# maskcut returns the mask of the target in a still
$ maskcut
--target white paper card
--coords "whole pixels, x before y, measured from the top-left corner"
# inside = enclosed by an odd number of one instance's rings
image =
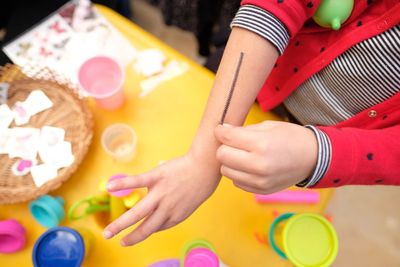
[[[141,90],[139,97],[142,98],[146,96],[151,92],[161,83],[183,74],[184,73],[189,69],[189,67],[187,63],[180,62],[173,60],[172,61],[168,63],[165,69],[162,73],[158,74],[140,82]]]
[[[53,127],[49,126],[45,126],[41,128],[40,141],[40,148],[54,146],[64,141],[65,135],[65,130],[62,128]]]
[[[156,49],[148,49],[139,52],[136,57],[136,61],[134,65],[134,68],[137,72],[146,77],[149,77],[161,72],[164,70],[163,64],[166,59],[164,55],[160,50]]]
[[[40,136],[40,130],[35,128],[20,128],[12,128],[12,136],[10,144],[8,148],[10,158],[14,158],[16,157],[29,160],[35,160],[37,155],[38,148]]]
[[[68,167],[74,162],[75,158],[72,152],[72,146],[70,142],[63,141],[63,142],[57,144],[52,146],[48,146],[43,148],[41,147],[39,150],[40,157],[43,162],[57,169]]]
[[[21,102],[17,101],[13,107],[12,110],[14,116],[15,122],[16,125],[19,126],[26,124],[29,122],[31,116],[30,115],[25,107],[23,102]]]
[[[13,139],[12,130],[8,128],[5,129],[0,129],[0,154],[9,154],[9,149],[11,141],[12,137]]]
[[[7,128],[10,126],[14,118],[13,112],[11,110],[8,106],[7,104],[4,104],[0,105],[0,130]]]
[[[40,164],[42,165],[37,165],[32,167],[31,170],[31,174],[33,178],[34,182],[37,187],[41,187],[43,185],[47,182],[57,177],[58,174],[57,169],[47,164]]]
[[[27,111],[30,116],[32,116],[43,111],[52,107],[53,106],[53,102],[46,96],[44,92],[38,89],[31,92],[31,93],[28,97],[23,103],[23,105]]]

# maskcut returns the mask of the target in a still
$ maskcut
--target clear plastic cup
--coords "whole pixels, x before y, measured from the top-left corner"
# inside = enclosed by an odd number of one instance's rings
[[[124,101],[123,85],[125,78],[125,74],[121,66],[112,58],[104,56],[96,56],[85,61],[81,66],[78,73],[78,79],[80,87],[90,96],[94,98],[99,106],[108,110],[114,110],[119,108],[123,105]]]
[[[101,139],[101,143],[104,149],[115,161],[120,162],[129,162],[134,158],[136,151],[137,138],[136,134],[132,128],[128,125],[118,123],[120,124],[114,124],[106,128],[103,133]]]

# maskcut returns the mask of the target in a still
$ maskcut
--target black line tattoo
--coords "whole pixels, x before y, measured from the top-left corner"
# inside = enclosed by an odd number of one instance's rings
[[[241,51],[238,63],[230,89],[228,97],[224,108],[223,113],[221,117],[220,124],[223,124],[228,110],[230,105],[233,94],[237,81],[239,73],[243,59],[244,55],[243,51],[242,53]]]

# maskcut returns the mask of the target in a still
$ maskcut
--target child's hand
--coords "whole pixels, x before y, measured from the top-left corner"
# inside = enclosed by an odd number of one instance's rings
[[[317,140],[314,134],[310,129],[294,124],[284,122],[266,121],[262,123],[245,127],[236,127],[228,125],[220,125],[215,128],[215,136],[222,144],[217,151],[217,158],[221,164],[221,174],[231,179],[236,186],[253,193],[267,194],[282,190],[295,184],[303,180],[311,175],[316,167],[318,148]]]
[[[132,208],[106,227],[104,231],[105,238],[110,238],[127,228],[145,218],[145,220],[134,230],[123,238],[121,242],[123,246],[133,245],[144,240],[154,233],[171,227],[181,222],[194,212],[215,190],[220,180],[219,166],[216,162],[212,168],[208,162],[202,162],[190,153],[182,157],[169,161],[147,173],[116,180],[108,183],[107,188],[109,192],[130,188],[135,188],[148,187],[148,193],[141,201]]]

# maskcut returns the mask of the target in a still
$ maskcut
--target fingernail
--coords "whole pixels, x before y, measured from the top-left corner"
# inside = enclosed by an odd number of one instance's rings
[[[227,123],[223,123],[222,126],[232,128],[233,126],[232,125]]]
[[[107,230],[106,229],[103,233],[104,238],[106,239],[110,239],[113,235],[111,231]]]
[[[123,240],[121,240],[120,243],[120,245],[124,247],[127,246],[126,242]]]

